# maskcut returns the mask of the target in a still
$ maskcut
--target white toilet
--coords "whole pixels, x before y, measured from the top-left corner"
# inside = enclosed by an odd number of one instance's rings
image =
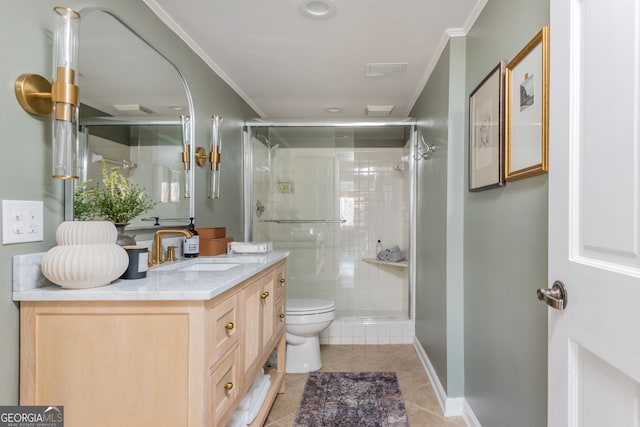
[[[335,318],[335,301],[318,299],[293,298],[286,301],[286,373],[305,373],[315,371],[321,368],[322,364],[318,334],[328,327]]]

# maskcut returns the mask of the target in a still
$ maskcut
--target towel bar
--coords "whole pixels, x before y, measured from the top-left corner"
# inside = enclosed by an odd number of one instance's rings
[[[319,219],[310,219],[306,220],[300,219],[259,219],[258,222],[281,223],[345,223],[347,220],[341,220]]]

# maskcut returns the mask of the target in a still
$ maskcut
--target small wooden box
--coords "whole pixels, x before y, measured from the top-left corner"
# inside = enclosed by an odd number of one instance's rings
[[[200,237],[199,242],[199,256],[211,256],[223,254],[227,254],[227,246],[229,242],[233,241],[233,238],[229,237],[217,238],[213,239]]]
[[[225,238],[226,236],[226,227],[205,227],[201,228],[196,226],[196,230],[202,240],[202,238],[208,239],[212,239]]]

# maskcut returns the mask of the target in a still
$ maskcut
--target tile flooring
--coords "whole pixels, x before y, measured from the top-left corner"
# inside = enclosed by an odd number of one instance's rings
[[[405,403],[411,427],[462,427],[466,425],[461,417],[444,418],[433,389],[413,346],[404,344],[402,345],[325,345],[321,346],[323,365],[321,371],[363,372],[368,371],[391,371],[396,372]],[[278,395],[266,422],[264,427],[292,427],[295,419],[296,412],[300,403],[305,383],[307,378],[307,374],[286,374],[286,393]]]

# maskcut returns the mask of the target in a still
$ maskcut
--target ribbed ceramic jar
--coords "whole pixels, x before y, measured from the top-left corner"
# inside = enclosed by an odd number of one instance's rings
[[[56,241],[58,245],[49,250],[43,258],[41,268],[43,275],[52,282],[64,288],[76,289],[97,287],[107,285],[121,276],[128,266],[128,255],[122,247],[116,244],[117,232],[113,223],[106,221],[66,221],[59,226],[56,232]]]
[[[65,221],[56,229],[56,241],[58,245],[75,245],[98,244],[115,244],[117,236],[117,230],[114,224],[108,221]]]

